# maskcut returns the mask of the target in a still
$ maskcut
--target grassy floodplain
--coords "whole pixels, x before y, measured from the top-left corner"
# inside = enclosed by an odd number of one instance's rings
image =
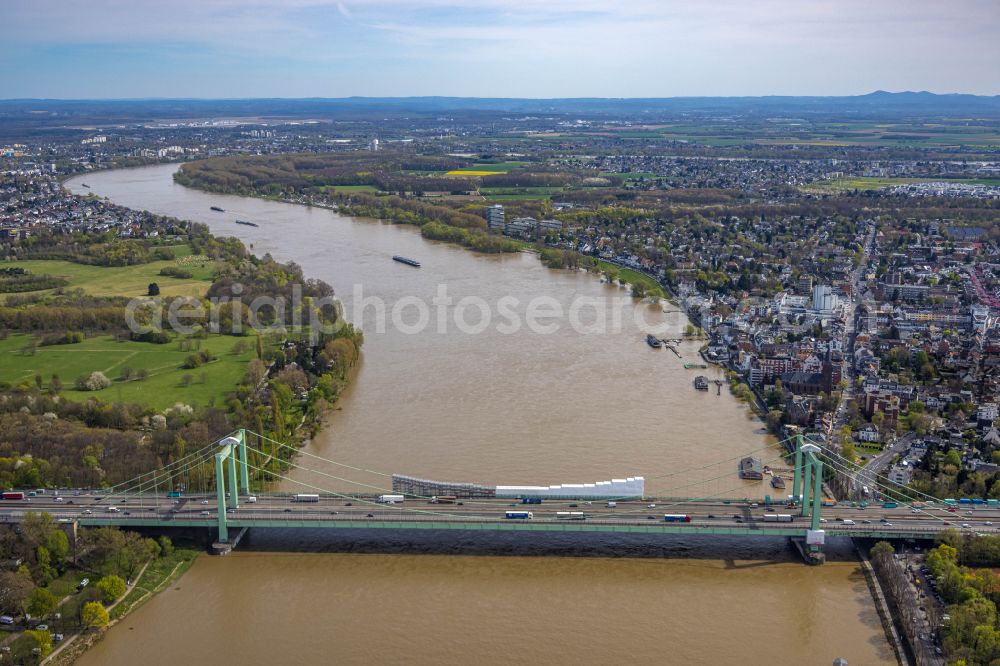
[[[32,338],[18,333],[0,341],[0,381],[16,386],[24,382],[34,383],[36,375],[41,375],[46,388],[52,375],[57,374],[64,385],[61,395],[69,400],[84,400],[93,397],[110,402],[141,404],[161,411],[178,403],[203,406],[214,400],[219,406],[223,403],[227,393],[240,382],[253,355],[253,344],[247,339],[247,350],[237,354],[231,352],[240,339],[230,336],[213,335],[190,343],[200,343],[200,351],[209,351],[218,359],[192,369],[182,368],[184,361],[195,349],[182,350],[180,339],[164,344],[130,341],[117,342],[113,336],[92,337],[76,344],[38,347],[31,355],[23,351]],[[99,370],[114,381],[113,386],[97,391],[78,391],[72,386],[76,377]],[[149,375],[143,380],[121,380],[121,371],[127,367],[134,371],[145,370]]]
[[[65,278],[69,283],[68,288],[79,288],[92,295],[99,296],[122,296],[127,297],[146,296],[149,283],[157,282],[162,296],[203,296],[221,264],[202,255],[192,255],[188,246],[178,246],[173,249],[178,258],[172,261],[158,261],[128,266],[103,266],[82,264],[64,260],[36,259],[13,261],[0,261],[0,268],[11,267],[20,267],[36,275],[48,275]],[[180,268],[190,274],[191,278],[177,278],[159,274],[161,270],[170,267]]]

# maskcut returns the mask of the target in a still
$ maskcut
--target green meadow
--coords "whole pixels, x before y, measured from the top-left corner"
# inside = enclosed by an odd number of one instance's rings
[[[213,400],[221,407],[226,396],[244,376],[248,362],[253,358],[254,339],[215,335],[200,340],[200,349],[212,352],[218,359],[193,369],[181,368],[185,360],[196,349],[182,350],[179,339],[166,344],[158,344],[130,341],[118,342],[111,336],[92,337],[76,344],[37,347],[33,354],[24,351],[32,337],[16,333],[0,341],[0,381],[16,386],[24,382],[34,384],[36,375],[43,377],[43,387],[47,389],[52,374],[57,374],[63,385],[62,397],[78,401],[94,397],[109,402],[137,403],[161,410],[178,402],[203,406]],[[73,386],[76,378],[99,370],[115,383],[111,386],[99,391],[78,391]],[[121,374],[124,367],[148,372],[145,380],[121,380]],[[244,340],[247,350],[237,354],[231,353],[239,340]]]
[[[147,294],[149,284],[155,282],[159,287],[162,296],[203,296],[221,264],[202,255],[191,255],[189,247],[175,248],[175,254],[183,255],[174,260],[164,260],[128,266],[95,266],[60,260],[37,259],[10,261],[0,261],[0,268],[16,266],[23,268],[37,275],[46,274],[67,279],[69,288],[81,288],[89,294],[100,296],[143,296]],[[167,267],[177,267],[191,274],[191,278],[178,278],[160,275],[160,270]]]

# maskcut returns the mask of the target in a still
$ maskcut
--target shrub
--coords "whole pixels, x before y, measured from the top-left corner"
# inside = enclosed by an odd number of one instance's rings
[[[68,331],[61,334],[57,333],[49,334],[42,337],[40,342],[40,346],[46,346],[72,344],[81,343],[84,339],[84,335],[79,332],[74,332]]]
[[[182,364],[182,368],[187,369],[192,369],[217,359],[211,352],[204,350],[193,354],[189,355]]]
[[[162,331],[148,331],[143,333],[130,332],[130,338],[134,341],[147,342],[157,344],[164,344],[170,342],[171,338],[168,334]]]
[[[118,576],[114,575],[110,575],[102,578],[96,583],[96,587],[102,594],[105,603],[111,603],[126,593],[126,585],[124,580]]]
[[[162,268],[159,272],[160,275],[182,279],[189,279],[193,277],[193,273],[176,266],[169,266]]]
[[[81,619],[85,627],[95,629],[105,628],[109,622],[109,614],[102,604],[98,602],[87,602],[82,608],[81,615]]]
[[[109,387],[113,384],[101,371],[94,371],[89,376],[83,375],[77,378],[75,383],[77,390],[86,391],[98,391]]]

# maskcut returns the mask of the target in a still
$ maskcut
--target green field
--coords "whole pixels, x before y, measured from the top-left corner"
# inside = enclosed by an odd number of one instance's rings
[[[600,172],[599,176],[606,177],[619,177],[628,180],[651,179],[657,178],[657,174],[650,172],[628,172],[624,173],[614,172]]]
[[[540,200],[550,198],[551,194],[539,193],[507,194],[484,194],[484,196],[487,201],[502,201],[535,200]]]
[[[168,296],[186,295],[201,296],[206,292],[220,264],[203,256],[190,254],[190,250],[184,247],[175,249],[175,253],[188,256],[180,256],[174,261],[158,261],[130,266],[110,267],[80,264],[63,260],[43,260],[0,261],[0,268],[12,266],[22,267],[36,275],[47,274],[69,280],[69,287],[78,287],[90,294],[102,296],[146,296],[149,283],[156,282],[160,288],[161,295]],[[159,270],[169,266],[179,267],[192,274],[191,278],[183,279],[159,275]]]
[[[508,161],[510,162],[492,163],[478,163],[465,168],[470,170],[496,172],[506,172],[517,169],[527,164],[527,162],[519,161]]]
[[[649,276],[634,270],[616,265],[602,260],[598,260],[599,267],[603,270],[612,269],[618,271],[620,281],[632,284],[641,284],[645,286],[647,290],[654,289],[662,290],[662,288],[656,280]]]
[[[219,406],[245,374],[247,364],[253,356],[253,339],[245,338],[249,350],[238,355],[230,353],[240,338],[229,336],[211,336],[201,341],[201,349],[211,351],[218,359],[194,369],[186,369],[179,367],[193,351],[181,351],[179,341],[163,344],[127,341],[118,343],[111,335],[89,338],[79,344],[38,347],[32,356],[21,351],[30,340],[30,336],[17,334],[0,341],[0,380],[15,386],[26,381],[33,384],[36,375],[42,375],[46,389],[52,374],[58,374],[64,386],[62,394],[65,398],[78,401],[93,397],[106,401],[143,404],[160,410],[178,403],[205,406],[213,397]],[[111,387],[98,391],[77,391],[72,387],[76,377],[99,370],[115,382]],[[120,372],[126,365],[134,370],[145,369],[149,374],[145,380],[120,381]],[[186,374],[192,377],[190,385],[184,387],[183,378]]]
[[[444,175],[465,175],[476,176],[501,175],[524,166],[527,162],[511,161],[513,162],[491,163],[484,163],[472,165],[458,169],[448,170]]]
[[[567,191],[562,187],[524,187],[520,188],[504,187],[488,187],[480,188],[479,192],[488,200],[495,201],[530,200],[536,200],[545,199],[562,192]]]

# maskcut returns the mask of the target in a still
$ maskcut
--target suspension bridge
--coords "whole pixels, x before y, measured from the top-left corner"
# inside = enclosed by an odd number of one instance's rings
[[[217,553],[229,552],[249,528],[312,528],[399,530],[409,529],[701,535],[747,537],[785,537],[795,539],[807,561],[820,562],[826,538],[933,539],[946,528],[993,534],[1000,523],[1000,506],[957,507],[917,491],[894,486],[883,475],[865,476],[888,501],[871,505],[864,502],[838,503],[825,494],[824,473],[850,481],[859,471],[836,451],[819,441],[798,437],[778,443],[791,446],[791,453],[779,452],[772,446],[748,453],[768,452],[773,458],[762,462],[776,466],[792,464],[792,493],[775,499],[745,496],[753,485],[735,478],[736,457],[699,467],[701,477],[690,482],[691,469],[645,478],[661,486],[650,496],[598,496],[594,492],[542,500],[483,496],[443,498],[393,490],[390,473],[369,470],[322,457],[247,430],[240,430],[155,470],[109,488],[87,491],[60,491],[1,502],[0,522],[19,522],[28,511],[48,511],[60,522],[74,527],[203,528],[212,532]],[[279,483],[293,492],[267,491]],[[373,476],[382,481],[367,483],[357,478]],[[716,476],[703,477],[713,468],[719,468]]]

